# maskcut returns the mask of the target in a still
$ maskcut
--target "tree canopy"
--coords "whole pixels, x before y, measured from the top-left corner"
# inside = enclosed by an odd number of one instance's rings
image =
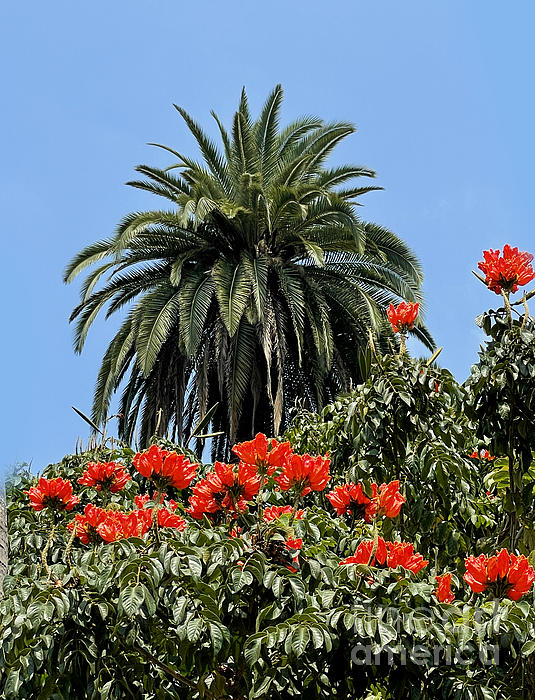
[[[218,146],[183,108],[176,108],[196,140],[203,162],[161,145],[175,160],[165,169],[142,165],[136,169],[144,177],[128,184],[163,198],[168,208],[130,213],[120,222],[113,237],[88,245],[70,262],[64,277],[69,282],[86,270],[80,302],[71,315],[76,320],[75,349],[81,353],[88,331],[98,314],[107,306],[107,317],[127,308],[123,322],[104,354],[94,394],[92,417],[98,426],[105,420],[113,393],[122,385],[120,435],[130,443],[139,425],[141,445],[158,429],[182,442],[198,419],[217,404],[211,419],[212,429],[222,433],[213,440],[213,455],[226,455],[233,441],[261,431],[277,434],[287,426],[296,400],[315,411],[362,378],[362,353],[371,335],[384,350],[393,337],[385,315],[386,306],[401,299],[421,302],[422,271],[414,254],[399,237],[381,226],[361,220],[356,211],[361,196],[380,187],[359,182],[376,176],[372,169],[357,165],[325,165],[335,146],[356,131],[353,123],[327,123],[316,117],[303,117],[281,129],[282,87],[274,88],[256,120],[252,119],[244,89],[229,132],[213,112],[222,145]],[[430,348],[434,345],[429,333],[420,321],[411,331]]]

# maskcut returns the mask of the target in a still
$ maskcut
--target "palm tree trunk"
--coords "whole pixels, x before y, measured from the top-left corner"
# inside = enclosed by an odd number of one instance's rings
[[[0,478],[0,596],[2,598],[3,580],[7,572],[8,562],[8,542],[7,519],[7,513],[5,489],[4,482]]]

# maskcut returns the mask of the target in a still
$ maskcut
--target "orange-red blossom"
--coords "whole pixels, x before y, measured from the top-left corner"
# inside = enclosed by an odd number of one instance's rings
[[[214,465],[214,470],[210,472],[193,487],[193,492],[189,499],[190,507],[185,511],[196,519],[202,519],[205,514],[210,515],[223,511],[234,513],[244,512],[248,507],[248,503],[259,492],[260,480],[256,467],[241,462],[238,466],[217,462]]]
[[[392,326],[394,333],[404,333],[408,330],[412,329],[417,316],[418,316],[419,304],[403,301],[396,307],[391,303],[387,311],[387,316]]]
[[[282,491],[287,491],[294,488],[299,496],[303,497],[312,491],[322,491],[328,483],[330,477],[329,472],[330,459],[319,455],[315,457],[307,454],[303,455],[291,454],[285,461],[282,467],[282,474],[274,479]]]
[[[29,490],[24,492],[29,496],[30,502],[30,506],[36,511],[40,511],[46,508],[70,511],[78,504],[80,500],[78,496],[73,495],[71,481],[60,478],[48,479],[41,477],[37,486],[33,486]]]
[[[160,490],[165,490],[168,486],[172,486],[177,489],[184,489],[188,487],[196,476],[197,463],[192,463],[183,455],[162,449],[156,445],[152,445],[150,448],[142,453],[137,453],[133,460],[134,466],[141,475],[154,481],[156,487]]]
[[[451,590],[451,586],[452,574],[448,573],[443,575],[438,575],[435,577],[437,582],[437,587],[434,592],[436,597],[439,602],[451,603],[456,598]]]
[[[258,433],[253,440],[236,444],[232,450],[240,459],[243,463],[257,467],[260,475],[265,476],[270,476],[274,473],[276,469],[282,467],[285,461],[292,452],[291,446],[289,442],[278,442],[275,438],[268,439],[263,433]]]
[[[375,483],[370,484],[371,497],[366,494],[361,483],[348,483],[336,487],[326,495],[339,516],[356,513],[369,523],[377,516],[384,516],[392,519],[398,515],[405,499],[399,491],[399,481],[395,480],[387,484],[383,483],[379,488]]]
[[[510,554],[505,548],[495,555],[489,557],[483,554],[477,557],[471,556],[465,560],[466,570],[464,579],[475,593],[481,593],[489,589],[496,598],[506,596],[515,601],[519,600],[522,596],[529,592],[535,580],[535,571],[525,556],[521,555]]]
[[[78,484],[93,487],[98,491],[108,488],[110,492],[115,493],[123,489],[131,477],[124,469],[123,465],[114,462],[102,463],[93,463],[89,462],[83,474],[78,480]]]
[[[264,522],[270,522],[277,519],[284,515],[288,515],[292,516],[294,509],[292,506],[288,505],[282,506],[278,506],[274,505],[266,508],[263,513],[263,518]],[[299,509],[295,513],[295,519],[298,520],[303,518],[305,510]]]
[[[373,555],[374,545],[374,540],[367,540],[360,543],[355,552],[355,554],[339,562],[340,565],[357,564],[361,564],[376,567],[385,567],[394,569],[400,566],[416,574],[421,570],[426,567],[428,563],[420,553],[414,551],[413,544],[405,542],[393,542],[385,541],[382,537],[378,537],[375,553]]]
[[[495,250],[491,249],[483,252],[484,261],[478,262],[478,267],[485,275],[485,282],[489,289],[499,294],[503,291],[507,293],[515,293],[519,287],[527,284],[535,278],[535,272],[532,267],[533,255],[525,251],[521,252],[515,247],[505,244],[502,256],[499,249]]]

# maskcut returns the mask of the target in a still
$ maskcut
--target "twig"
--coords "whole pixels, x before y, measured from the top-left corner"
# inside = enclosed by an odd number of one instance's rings
[[[193,689],[198,690],[198,686],[180,673],[160,660],[152,654],[138,645],[133,643],[133,649],[142,654],[146,659],[150,661],[177,681]],[[209,697],[213,697],[210,694]]]

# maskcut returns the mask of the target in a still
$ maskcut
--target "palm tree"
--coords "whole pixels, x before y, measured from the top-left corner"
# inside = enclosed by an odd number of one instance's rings
[[[401,298],[421,301],[422,274],[418,261],[405,243],[390,231],[357,218],[357,198],[380,187],[353,185],[355,178],[372,178],[376,174],[366,167],[349,165],[327,168],[324,163],[336,145],[356,130],[351,123],[326,123],[315,117],[302,118],[279,130],[282,88],[278,85],[268,98],[257,120],[252,121],[244,89],[230,134],[213,111],[223,146],[221,151],[186,111],[175,106],[197,141],[204,162],[198,162],[166,146],[151,144],[170,152],[177,161],[165,170],[141,164],[136,170],[145,177],[127,184],[165,198],[168,208],[132,213],[122,220],[111,238],[88,245],[67,267],[64,281],[69,282],[90,265],[92,269],[82,285],[81,301],[70,317],[77,320],[74,349],[81,353],[88,330],[99,312],[108,304],[107,318],[126,306],[129,310],[104,355],[95,390],[92,418],[99,425],[105,419],[113,393],[122,385],[120,434],[131,442],[139,425],[141,444],[156,430],[168,430],[181,442],[196,420],[217,403],[211,422],[213,430],[225,432],[213,441],[213,453],[223,455],[232,441],[249,436],[258,430],[276,435],[286,424],[296,398],[315,410],[361,377],[359,359],[371,332],[383,344],[390,333],[385,317],[386,305]],[[414,334],[430,348],[434,344],[423,324],[415,327]]]

